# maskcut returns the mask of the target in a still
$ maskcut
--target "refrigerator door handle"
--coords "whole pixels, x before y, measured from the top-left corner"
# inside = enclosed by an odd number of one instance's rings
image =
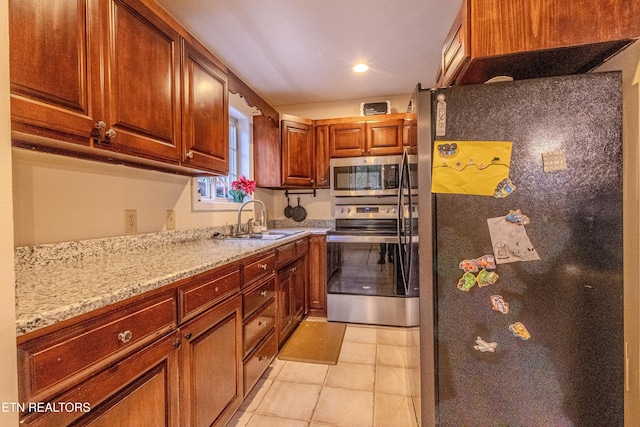
[[[409,293],[409,286],[411,278],[411,272],[412,252],[411,247],[413,239],[411,227],[411,204],[412,200],[409,167],[409,159],[406,149],[403,155],[402,165],[400,172],[400,184],[398,194],[398,219],[397,223],[399,248],[398,246],[398,260],[401,270],[405,295]],[[405,202],[404,204],[405,190],[408,197],[409,203],[408,211],[409,215],[409,236],[408,240],[406,234]]]

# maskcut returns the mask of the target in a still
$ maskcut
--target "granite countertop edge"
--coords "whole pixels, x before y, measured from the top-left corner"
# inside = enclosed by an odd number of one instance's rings
[[[299,233],[275,240],[256,240],[216,239],[210,238],[216,230],[209,230],[193,240],[164,241],[160,244],[123,249],[122,238],[96,240],[94,244],[102,246],[103,252],[84,257],[73,256],[59,260],[45,260],[38,263],[25,262],[23,258],[34,252],[34,248],[19,248],[22,259],[16,262],[16,335],[20,336],[63,321],[159,288],[206,271],[313,234],[324,234],[330,227],[295,228]],[[59,245],[52,245],[51,252],[61,251]],[[65,246],[77,246],[80,242],[69,242]],[[91,245],[84,244],[83,250],[89,252]],[[112,244],[113,252],[103,249]],[[150,237],[141,235],[142,240]]]

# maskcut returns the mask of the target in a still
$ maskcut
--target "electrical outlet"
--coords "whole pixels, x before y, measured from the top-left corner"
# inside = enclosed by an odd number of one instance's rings
[[[133,234],[137,232],[137,211],[135,210],[125,210],[125,234]]]
[[[173,210],[167,210],[166,223],[166,229],[169,230],[174,230],[176,226],[175,219],[175,211]]]

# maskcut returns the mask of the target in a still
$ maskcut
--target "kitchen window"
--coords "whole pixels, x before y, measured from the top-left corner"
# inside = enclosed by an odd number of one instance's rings
[[[220,210],[237,210],[239,204],[233,202],[229,195],[231,183],[242,175],[248,175],[250,160],[250,121],[243,113],[230,106],[229,111],[229,174],[225,176],[209,177],[197,177],[192,179],[192,204],[193,210],[200,211],[207,210],[211,211]]]

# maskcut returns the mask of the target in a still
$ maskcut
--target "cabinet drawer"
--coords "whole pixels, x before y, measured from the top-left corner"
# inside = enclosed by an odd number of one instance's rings
[[[299,256],[307,252],[308,246],[308,238],[304,238],[304,239],[297,240],[295,243],[296,252],[296,256]]]
[[[245,319],[255,312],[258,309],[275,296],[275,273],[272,273],[271,276],[259,283],[252,289],[246,291],[243,295],[243,318]]]
[[[277,343],[275,331],[272,330],[263,342],[251,355],[246,361],[244,365],[244,392],[245,396],[249,393],[265,371],[277,353]]]
[[[245,355],[259,342],[260,342],[269,331],[275,327],[276,307],[275,298],[269,304],[244,323],[243,332],[244,353]]]
[[[205,273],[205,275],[195,278],[193,282],[181,287],[178,289],[179,313],[179,323],[194,317],[240,289],[240,269],[236,268],[232,270],[220,271],[212,273]]]
[[[280,266],[286,263],[291,259],[295,258],[296,254],[296,243],[289,243],[276,249],[277,264]]]
[[[20,391],[22,401],[40,400],[91,374],[176,327],[176,305],[173,291],[94,318],[27,342],[18,348],[19,359]]]
[[[255,261],[251,261],[244,266],[244,286],[245,286],[266,275],[274,271],[276,262],[275,252],[270,252],[268,255],[264,256],[259,259]]]

